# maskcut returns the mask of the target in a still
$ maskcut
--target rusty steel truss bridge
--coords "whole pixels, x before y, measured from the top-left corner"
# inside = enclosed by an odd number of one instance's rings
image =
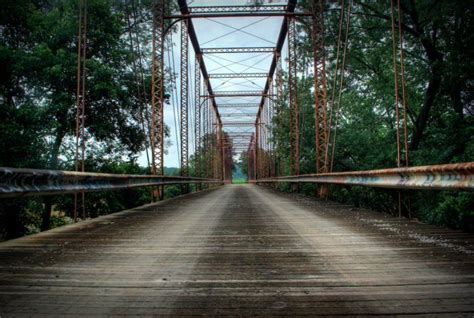
[[[170,10],[168,0],[152,0],[151,99],[148,104],[147,140],[150,156],[150,173],[146,175],[108,174],[85,171],[87,131],[86,65],[87,53],[87,0],[80,0],[78,40],[75,171],[42,170],[0,167],[0,200],[9,200],[32,196],[74,194],[73,224],[27,237],[0,243],[0,316],[181,316],[200,315],[225,316],[406,315],[458,315],[471,317],[474,312],[474,237],[470,234],[419,223],[402,211],[403,189],[474,191],[474,162],[417,166],[409,166],[407,139],[403,57],[395,40],[394,5],[392,0],[392,26],[394,62],[395,91],[397,164],[394,168],[359,171],[333,171],[333,157],[336,138],[333,128],[334,89],[329,97],[327,91],[324,14],[325,0],[309,1],[309,9],[303,10],[292,0],[283,5],[190,6],[186,0],[177,0],[177,10]],[[298,97],[298,25],[303,25],[310,37],[314,99],[314,174],[300,174],[300,112]],[[329,190],[328,185],[390,188],[398,195],[398,218],[325,200]],[[87,192],[119,190],[146,186],[151,189],[153,200],[151,204],[77,223],[79,217],[84,218]],[[179,109],[177,134],[181,176],[165,176],[165,110],[171,104]],[[276,152],[279,143],[274,137],[274,119],[284,104],[289,110],[287,138],[291,172],[286,176]],[[246,31],[248,25],[237,28],[220,21],[233,18],[254,20],[251,25],[277,17],[281,23],[274,42]],[[179,80],[174,82],[176,98],[166,99],[165,89],[171,52],[175,43],[179,46]],[[261,39],[267,46],[210,46],[209,43],[235,33]],[[288,182],[296,192],[301,183],[317,184],[316,199],[278,192],[269,186]],[[247,157],[248,185],[232,185],[232,164],[236,154]],[[228,33],[203,42],[198,24],[201,19],[232,29]],[[183,195],[164,201],[164,186],[179,185]],[[344,70],[346,44],[342,50],[338,43],[336,70],[340,55]],[[256,57],[264,56],[269,61],[247,64]],[[172,33],[179,34],[179,41],[172,41]],[[229,59],[236,56],[245,57],[238,61]],[[197,191],[189,194],[192,183]]]
[[[474,163],[468,163],[413,167],[408,167],[407,133],[402,139],[399,104],[406,104],[396,100],[397,118],[397,167],[391,169],[343,172],[333,172],[330,154],[333,144],[330,139],[331,119],[328,115],[328,105],[324,35],[324,0],[313,1],[310,12],[297,9],[297,0],[290,0],[287,5],[237,6],[189,6],[185,0],[177,1],[179,12],[169,12],[165,6],[168,1],[156,0],[153,4],[152,78],[149,132],[151,156],[151,174],[147,176],[125,175],[107,175],[84,171],[85,133],[85,62],[87,55],[86,27],[87,22],[85,1],[81,1],[79,20],[78,47],[76,150],[76,172],[22,169],[4,167],[0,169],[1,180],[0,197],[14,197],[75,192],[77,209],[78,193],[96,191],[148,186],[156,186],[154,193],[157,198],[163,199],[163,186],[167,184],[182,184],[186,193],[189,184],[197,184],[197,189],[201,189],[203,184],[230,183],[232,176],[231,168],[233,157],[236,153],[245,153],[248,159],[248,182],[257,183],[290,182],[297,189],[298,183],[315,183],[319,185],[318,196],[327,196],[327,184],[339,184],[408,189],[473,189]],[[237,17],[281,17],[282,23],[274,46],[240,47],[201,47],[194,24],[197,19],[223,19]],[[298,23],[310,24],[313,56],[315,134],[314,147],[316,155],[313,175],[299,175],[300,147],[298,87],[296,36]],[[180,38],[180,95],[179,102],[180,178],[164,176],[164,110],[165,106],[164,94],[166,38],[179,23]],[[275,142],[272,130],[272,120],[277,111],[277,104],[287,103],[290,111],[288,138],[289,142],[290,176],[284,176],[275,153]],[[246,66],[247,72],[235,71],[227,65],[219,66],[220,72],[209,72],[206,63],[216,55],[230,55],[235,54],[246,55],[267,54],[271,61],[268,72],[256,72]],[[244,90],[214,90],[214,80],[243,79],[254,85],[252,80],[260,79],[265,82],[260,89]],[[190,70],[190,44],[194,53],[194,74],[188,74]],[[194,174],[190,175],[190,153],[194,153]],[[194,149],[190,149],[189,134],[194,133]],[[190,107],[194,104],[194,118],[190,118]],[[282,69],[286,62],[287,77]],[[285,50],[287,56],[284,62],[282,54]],[[400,71],[395,69],[395,76]]]

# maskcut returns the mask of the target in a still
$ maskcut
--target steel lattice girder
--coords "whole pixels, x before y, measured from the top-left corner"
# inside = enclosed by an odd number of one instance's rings
[[[271,5],[253,6],[197,6],[189,7],[189,14],[200,13],[225,13],[229,12],[240,13],[269,12],[285,12],[287,6],[281,5]]]
[[[241,53],[271,53],[276,49],[273,47],[230,47],[228,48],[202,48],[201,51],[204,54],[216,54]]]
[[[169,19],[182,18],[186,19],[193,18],[205,18],[240,17],[244,17],[249,16],[253,17],[264,16],[309,16],[312,14],[308,12],[294,12],[294,9],[289,8],[294,5],[297,1],[291,0],[288,6],[278,5],[248,6],[203,6],[189,7],[186,14],[181,10],[182,15],[176,15],[166,16],[165,18]]]
[[[212,95],[206,96],[208,95],[201,96],[204,97],[235,97],[254,96],[259,96],[257,97],[264,96],[269,96],[268,94],[264,94],[262,91],[217,91]]]
[[[316,173],[323,173],[328,172],[328,145],[327,108],[326,74],[325,67],[324,31],[323,0],[314,0],[312,7],[313,12],[312,23],[312,39],[314,59],[314,79],[315,115],[315,121],[316,167]]]
[[[181,155],[180,157],[181,161],[181,168],[180,170],[181,176],[188,176],[188,113],[188,95],[189,97],[188,88],[189,79],[188,68],[189,61],[188,30],[188,20],[183,20],[181,23],[181,57],[180,74],[181,72],[180,81],[181,86],[180,89],[181,94],[180,105],[180,135],[181,141],[180,145]]]
[[[209,78],[211,79],[215,79],[226,78],[224,79],[231,78],[267,78],[269,74],[265,73],[215,73],[213,74],[209,74]]]
[[[202,176],[201,165],[201,140],[202,142],[201,135],[201,107],[202,109],[200,94],[201,96],[201,74],[199,66],[198,68],[200,56],[196,56],[195,71],[195,121],[194,119],[195,127],[195,170],[195,174],[198,178]]]
[[[153,11],[153,24],[152,53],[152,103],[151,120],[151,150],[152,164],[151,173],[155,175],[163,175],[164,137],[163,106],[164,84],[163,86],[164,68],[164,21],[163,17],[164,13],[164,0],[158,0],[154,2]]]
[[[297,69],[296,46],[296,27],[294,18],[288,17],[288,52],[289,50],[288,63],[289,100],[290,116],[290,173],[293,175],[299,175],[299,113],[297,97]]]

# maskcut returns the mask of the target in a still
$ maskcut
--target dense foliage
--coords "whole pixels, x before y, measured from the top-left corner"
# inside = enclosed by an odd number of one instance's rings
[[[76,91],[78,11],[78,0],[0,0],[0,142],[0,166],[74,170]],[[473,63],[472,2],[458,0],[401,0],[405,46],[405,62],[407,82],[410,165],[473,161],[474,156],[473,93]],[[88,137],[86,167],[87,171],[146,174],[149,168],[138,166],[137,159],[146,147],[144,119],[150,96],[140,96],[140,88],[150,88],[150,1],[88,0],[87,113],[86,125]],[[389,2],[353,0],[345,76],[335,152],[334,170],[339,171],[394,167],[396,163],[394,99]],[[73,195],[64,196],[0,201],[0,239],[8,239],[70,222]],[[418,192],[404,194],[406,206],[410,206],[413,215],[427,222],[472,230],[474,199],[472,193],[456,192]],[[308,23],[301,23],[298,37],[299,71],[300,77],[298,82],[301,136],[301,173],[314,173],[314,101],[311,88],[313,84]],[[115,192],[87,194],[86,211],[90,218],[150,202],[150,189],[134,189]],[[396,204],[397,192],[354,187],[350,188],[335,187],[330,189],[330,198],[392,212]],[[273,122],[279,169],[282,173],[289,173],[288,161],[288,106],[284,99],[278,105],[278,115]],[[327,71],[329,85],[335,72],[335,57],[340,8],[336,2],[328,1],[326,19]],[[130,30],[142,46],[141,57],[130,43]],[[180,194],[180,187],[168,186],[166,196]],[[313,196],[315,187],[307,185],[300,190]],[[244,155],[241,167],[245,175],[247,167]],[[166,174],[179,174],[177,169],[167,169]],[[307,7],[311,0],[299,1],[301,6]],[[328,97],[332,94],[332,86],[328,85]]]
[[[74,170],[76,100],[78,9],[78,1],[74,0],[1,0],[0,5],[0,74],[0,166]],[[138,165],[137,160],[146,145],[144,121],[147,97],[140,95],[140,89],[148,93],[150,85],[149,59],[151,30],[150,14],[151,1],[116,1],[88,0],[86,83],[86,125],[87,135],[86,170],[100,172],[146,174],[149,170]],[[45,229],[68,221],[72,210],[72,195],[63,196],[12,200],[0,202],[0,238],[10,238]],[[86,194],[86,215],[91,217],[116,211],[150,202],[150,189],[134,189],[118,192]],[[141,50],[132,44],[131,37],[141,44]],[[177,190],[170,186],[166,194],[173,195]],[[144,73],[143,78],[139,78],[139,73]]]
[[[472,161],[474,157],[473,46],[473,4],[465,1],[401,0],[401,9],[407,89],[408,131],[410,165],[464,162]],[[351,9],[345,72],[338,124],[333,171],[346,171],[396,167],[396,132],[390,2],[354,0]],[[411,215],[426,222],[473,230],[474,206],[474,195],[468,192],[436,192],[415,191],[403,194],[405,210],[411,210]],[[301,23],[298,38],[298,68],[301,75],[298,80],[298,104],[300,112],[300,173],[315,173],[314,97],[311,90],[313,85],[312,66],[310,23]],[[330,187],[330,199],[395,213],[398,197],[397,191],[352,187]],[[328,87],[328,106],[331,110],[332,84],[335,72],[338,33],[341,3],[330,2],[326,9],[326,35]],[[289,173],[289,113],[287,99],[283,98],[278,107],[278,115],[272,122],[277,148],[277,164],[283,166],[282,173]],[[300,191],[314,196],[314,186],[306,185]],[[345,1],[345,24],[349,1]],[[246,170],[246,158],[244,154],[242,167]],[[300,1],[308,9],[310,1]],[[288,185],[283,185],[281,189],[288,190]],[[340,94],[336,86],[336,97]]]

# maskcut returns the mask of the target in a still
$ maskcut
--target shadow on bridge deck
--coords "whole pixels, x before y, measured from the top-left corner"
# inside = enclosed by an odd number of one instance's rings
[[[218,189],[185,196],[7,242],[0,243],[0,316],[21,315],[56,316],[77,315],[93,316],[98,315],[239,315],[244,316],[305,315],[458,314],[471,316],[474,311],[474,235],[425,225],[343,205],[278,193],[253,185],[227,185]]]

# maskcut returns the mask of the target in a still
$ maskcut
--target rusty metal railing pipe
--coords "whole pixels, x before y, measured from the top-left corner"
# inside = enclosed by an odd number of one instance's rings
[[[300,183],[312,183],[361,186],[403,189],[462,190],[474,190],[474,161],[465,163],[434,165],[403,168],[386,169],[359,171],[342,172],[318,174],[311,174],[263,179],[256,180],[256,183],[272,183],[277,182]]]
[[[221,184],[222,180],[190,177],[166,176],[144,175],[129,175],[81,172],[51,170],[29,169],[23,169],[0,167],[0,198],[24,197],[26,196],[47,195],[73,193],[79,191],[91,192],[98,191],[116,190],[140,187],[156,186],[160,185],[210,183]]]

